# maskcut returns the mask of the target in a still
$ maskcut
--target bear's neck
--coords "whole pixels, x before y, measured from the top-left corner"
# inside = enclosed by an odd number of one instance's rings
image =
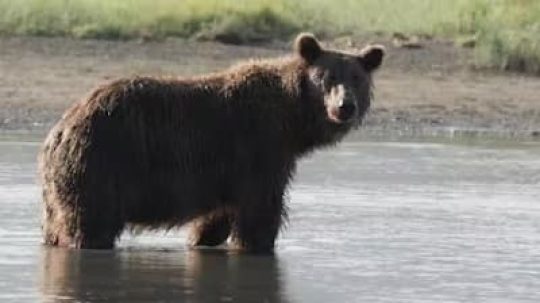
[[[330,129],[325,114],[325,110],[317,106],[323,102],[312,101],[306,92],[307,88],[305,81],[307,73],[307,67],[303,61],[293,57],[286,57],[270,60],[257,60],[242,64],[220,72],[196,79],[196,83],[202,84],[211,89],[220,100],[232,108],[240,108],[249,107],[263,113],[259,118],[267,120],[263,122],[274,126],[281,136],[298,157],[307,153],[318,147],[333,144],[343,136],[335,136],[335,131],[341,132],[341,130]]]

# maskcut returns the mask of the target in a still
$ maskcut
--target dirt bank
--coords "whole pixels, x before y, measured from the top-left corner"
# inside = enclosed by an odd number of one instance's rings
[[[425,41],[424,47],[417,49],[396,48],[391,46],[387,38],[366,38],[358,37],[351,40],[337,40],[331,43],[335,45],[362,45],[367,42],[376,42],[388,45],[388,58],[383,68],[376,76],[375,102],[364,131],[382,134],[476,133],[526,137],[538,137],[540,133],[540,78],[515,75],[479,72],[470,70],[471,51],[444,41]],[[210,42],[196,42],[174,39],[158,42],[80,40],[61,38],[0,38],[0,131],[29,131],[46,132],[68,106],[83,96],[97,84],[112,78],[134,74],[171,75],[184,75],[205,72],[225,67],[244,58],[278,56],[289,51],[288,45],[278,43],[262,46],[233,46]]]

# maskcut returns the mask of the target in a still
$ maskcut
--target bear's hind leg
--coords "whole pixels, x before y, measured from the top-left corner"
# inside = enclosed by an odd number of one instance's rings
[[[60,209],[56,209],[47,205],[45,205],[43,213],[42,229],[43,237],[43,242],[45,245],[69,247],[72,241],[71,239],[75,236],[70,232],[69,223],[69,219],[67,215],[60,213]]]
[[[43,225],[42,224],[44,244],[48,245],[66,247],[90,249],[113,249],[115,240],[119,237],[123,229],[123,223],[111,217],[108,218],[104,215],[93,218],[80,210],[71,210],[59,208],[54,210],[48,207],[46,207]]]
[[[125,225],[125,220],[122,215],[119,208],[122,202],[117,200],[111,195],[104,194],[99,195],[96,190],[96,194],[86,201],[85,207],[77,210],[80,219],[76,221],[76,236],[75,247],[85,249],[110,249],[114,248],[115,241],[119,237],[123,230]]]
[[[80,234],[76,236],[76,240],[73,245],[77,248],[86,249],[113,249],[116,240],[120,235],[123,229],[123,224],[108,224],[106,225],[95,225],[83,227],[82,226]]]
[[[190,246],[216,246],[224,243],[227,239],[231,231],[231,219],[229,214],[225,211],[217,211],[196,219],[192,224],[189,240]]]
[[[116,240],[120,235],[125,225],[125,221],[120,210],[121,201],[117,201],[116,197],[105,191],[95,189],[92,195],[89,195],[84,192],[68,195],[50,194],[54,199],[45,200],[44,220],[43,225],[44,240],[45,244],[84,249],[112,249]]]

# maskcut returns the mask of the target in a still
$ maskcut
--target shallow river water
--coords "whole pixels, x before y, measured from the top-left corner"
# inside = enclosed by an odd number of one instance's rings
[[[222,250],[197,251],[185,249],[185,231],[123,236],[115,251],[79,251],[42,247],[40,243],[40,196],[35,174],[37,141],[24,137],[0,138],[0,302],[292,302],[540,302],[540,144],[523,142],[477,141],[388,142],[359,140],[350,140],[335,149],[320,152],[302,162],[290,196],[290,223],[280,238],[275,256],[246,256],[229,254]]]

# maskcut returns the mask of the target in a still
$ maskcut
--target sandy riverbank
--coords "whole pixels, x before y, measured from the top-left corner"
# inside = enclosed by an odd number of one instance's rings
[[[129,75],[184,75],[206,72],[222,68],[246,58],[279,56],[289,51],[289,45],[278,43],[261,46],[234,46],[211,42],[195,42],[171,38],[161,42],[82,40],[59,38],[12,37],[0,39],[0,131],[21,131],[46,132],[68,106],[83,96],[96,85],[113,78]],[[444,41],[427,41],[422,49],[393,48],[386,37],[368,38],[358,37],[351,42],[360,47],[369,41],[388,45],[388,58],[380,72],[375,75],[375,102],[364,131],[382,134],[448,134],[453,132],[524,137],[540,137],[540,78],[519,75],[479,72],[470,70],[471,51]],[[340,39],[330,44],[341,45]]]

